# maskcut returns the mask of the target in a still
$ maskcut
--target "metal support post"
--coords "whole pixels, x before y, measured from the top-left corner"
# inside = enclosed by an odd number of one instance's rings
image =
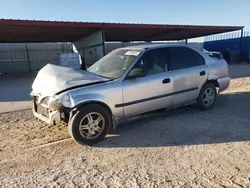
[[[61,44],[62,53],[64,53],[64,43],[62,41]]]
[[[105,33],[103,27],[102,30],[102,38],[103,52],[103,56],[107,55],[106,54],[105,49]]]
[[[240,58],[242,61],[243,57],[243,27],[241,30],[240,44]]]
[[[26,52],[27,56],[28,60],[27,58],[29,67],[30,73],[32,71],[31,68],[31,66],[29,54],[27,42],[26,45]]]
[[[185,33],[185,44],[189,43],[188,42],[187,33],[187,28],[186,26]]]

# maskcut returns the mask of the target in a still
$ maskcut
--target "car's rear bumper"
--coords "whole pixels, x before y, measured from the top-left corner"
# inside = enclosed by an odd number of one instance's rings
[[[225,77],[217,79],[219,86],[219,93],[225,90],[229,87],[230,81],[231,78],[228,76],[226,77]]]

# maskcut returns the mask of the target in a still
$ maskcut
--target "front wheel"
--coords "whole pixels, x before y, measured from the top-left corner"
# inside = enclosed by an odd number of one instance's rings
[[[197,100],[197,104],[200,109],[205,110],[210,109],[214,104],[215,100],[217,96],[217,94],[216,87],[212,84],[208,83],[204,85],[201,91]]]
[[[74,114],[72,118],[70,119],[68,129],[71,136],[74,140],[80,144],[84,144],[91,145],[95,144],[103,140],[108,132],[111,125],[111,119],[110,115],[107,111],[106,109],[99,105],[95,104],[90,104],[85,106],[84,106]]]

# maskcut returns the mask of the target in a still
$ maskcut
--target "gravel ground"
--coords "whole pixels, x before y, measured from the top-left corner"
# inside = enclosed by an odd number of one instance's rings
[[[208,111],[199,111],[192,107],[169,112],[161,111],[148,114],[120,126],[115,133],[102,142],[93,147],[83,146],[78,145],[69,137],[66,126],[49,126],[35,119],[30,110],[26,110],[0,114],[0,187],[126,187],[130,188],[135,187],[250,187],[250,81],[250,77],[232,79],[230,89],[219,95],[214,108]]]

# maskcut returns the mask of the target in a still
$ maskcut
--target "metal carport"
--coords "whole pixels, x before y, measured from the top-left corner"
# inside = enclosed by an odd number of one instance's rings
[[[20,20],[0,19],[0,43],[23,43],[46,42],[72,42],[75,46],[80,54],[85,57],[87,61],[91,63],[103,56],[105,53],[105,42],[118,41],[157,41],[180,40],[205,36],[239,30],[243,30],[243,26],[214,26],[192,25],[174,25],[152,24],[142,24],[120,23],[105,23],[83,22],[44,21],[30,20]]]
[[[104,35],[105,41],[149,41],[180,40],[188,38],[192,38],[239,30],[243,29],[243,26],[214,26],[192,25],[171,25],[149,24],[140,24],[118,23],[105,23],[83,22],[40,21],[22,20],[12,20],[0,19],[0,42],[63,42],[71,42],[90,35],[99,31],[103,31]]]

